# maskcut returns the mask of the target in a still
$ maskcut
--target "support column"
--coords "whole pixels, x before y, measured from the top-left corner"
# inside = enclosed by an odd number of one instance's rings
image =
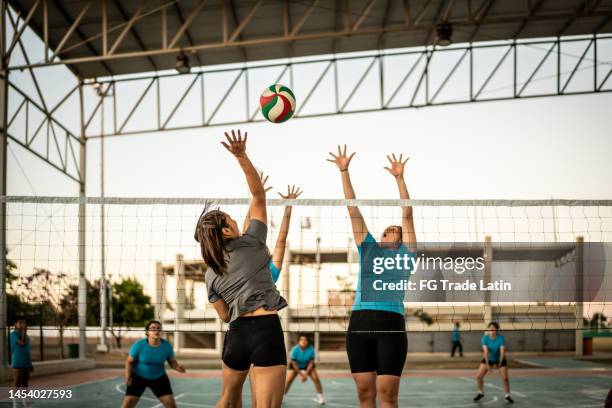
[[[575,258],[576,270],[575,283],[576,291],[575,314],[576,321],[575,344],[575,355],[578,357],[582,357],[584,353],[583,346],[583,333],[584,325],[583,302],[583,286],[584,282],[583,277],[584,270],[583,266],[584,256],[584,238],[580,236],[576,238]]]
[[[282,290],[282,294],[287,301],[288,307],[284,309],[284,313],[282,315],[282,320],[284,331],[284,339],[287,350],[289,350],[290,342],[291,314],[290,306],[291,308],[290,287],[290,277],[289,270],[291,263],[290,243],[288,241],[285,247],[284,262],[281,268]]]
[[[183,255],[178,253],[176,256],[175,268],[174,272],[176,281],[176,290],[175,313],[174,324],[175,322],[174,347],[176,353],[184,346],[184,335],[180,330],[180,326],[184,318],[184,310],[186,297],[185,296],[185,277]]]
[[[321,264],[321,252],[320,243],[321,239],[317,235],[316,242],[316,261],[315,294],[315,314],[314,331],[315,329],[314,338],[315,358],[317,363],[321,362],[320,361],[320,286]]]
[[[8,372],[8,351],[7,332],[8,328],[6,282],[7,282],[6,265],[7,261],[6,236],[6,202],[0,202],[0,380],[4,380],[3,373]],[[7,143],[8,139],[7,132],[5,128],[7,121],[8,87],[8,74],[6,58],[2,58],[2,72],[0,72],[0,195],[6,196],[7,192]],[[0,6],[0,57],[4,55],[6,43],[6,31],[5,22],[7,3],[3,0]]]
[[[485,236],[484,251],[484,283],[487,284],[491,282],[493,254],[492,245],[492,241],[491,236]],[[492,321],[492,317],[491,296],[489,291],[484,291],[484,312],[483,317],[485,326]]]
[[[163,274],[163,267],[162,262],[157,261],[155,267],[155,273],[154,300],[154,315],[156,319],[163,323],[164,303],[166,287],[165,286],[165,278]]]
[[[79,188],[79,196],[80,200],[78,214],[78,268],[79,272],[78,295],[78,314],[79,336],[79,358],[86,358],[86,309],[87,303],[86,276],[85,271],[86,265],[85,261],[86,255],[85,231],[86,225],[86,206],[85,202],[86,194],[86,144],[85,129],[83,83],[80,81],[79,90],[80,112],[80,126],[81,130],[80,141],[79,173],[80,177]]]

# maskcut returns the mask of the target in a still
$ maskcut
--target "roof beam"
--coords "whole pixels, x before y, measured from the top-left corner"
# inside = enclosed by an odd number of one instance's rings
[[[369,0],[369,1],[363,9],[360,14],[356,21],[352,24],[350,31],[352,33],[356,31],[358,29],[365,19],[370,12],[376,1],[377,0]]]
[[[235,29],[233,33],[229,36],[229,42],[234,42],[254,16],[255,13],[261,4],[263,0],[253,0],[253,2],[250,9],[245,17]]]
[[[181,25],[185,23],[185,19],[184,18],[181,10],[177,2],[173,0],[174,8],[175,10],[178,18]],[[184,34],[187,39],[190,46],[194,46],[194,42],[188,28],[187,27]],[[199,54],[196,53],[195,55],[198,62],[200,66],[204,64],[200,58]]]
[[[434,18],[433,23],[430,29],[425,42],[426,45],[429,45],[432,39],[432,37],[436,29],[436,25],[437,25],[440,18],[447,2],[447,0],[444,0],[440,2],[438,9]],[[450,4],[452,7],[452,4],[453,0],[450,0]]]
[[[588,6],[588,2],[587,0],[583,0],[580,5],[575,11],[573,15],[566,20],[561,29],[557,32],[557,36],[561,36],[572,24],[579,16],[582,12],[586,10]]]
[[[413,23],[415,26],[419,24],[424,15],[428,8],[432,3],[432,0],[428,0],[423,7],[419,13],[415,16],[414,23]]]
[[[476,27],[470,36],[468,42],[472,42],[476,36],[482,23],[488,14],[493,5],[496,0],[486,0],[476,12],[474,18]]]
[[[141,0],[136,10],[132,16],[127,22],[123,29],[109,50],[108,55],[112,55],[117,49],[122,42],[125,37],[139,18],[146,4],[147,0]]]
[[[134,29],[130,27],[130,32],[142,50],[147,50],[143,42],[140,37]],[[114,0],[114,4],[117,9],[120,13],[123,19],[126,21],[128,20],[127,14],[121,5],[120,1]],[[147,57],[147,59],[155,71],[159,69],[151,57]]]
[[[519,27],[513,35],[512,38],[515,39],[520,35],[527,25],[531,18],[543,4],[546,0],[537,0],[536,4],[529,9],[527,15],[522,21]]]
[[[387,25],[391,7],[391,4],[392,0],[387,0],[385,7],[385,10],[382,25],[383,29]],[[382,48],[382,41],[384,37],[385,33],[384,32],[379,35],[377,42],[379,48]]]
[[[291,32],[290,36],[293,37],[297,34],[312,12],[314,9],[318,4],[320,0],[313,0],[312,4],[310,6],[306,11],[302,17],[293,28]]]
[[[59,56],[62,50],[68,39],[75,30],[91,5],[91,0],[89,0],[84,6],[81,10],[72,24],[58,45],[55,49],[51,59],[52,60]]]
[[[72,19],[63,6],[61,1],[57,0],[52,0],[54,5],[60,13],[65,20],[71,25],[73,23]],[[86,48],[94,55],[98,55],[98,53],[78,28],[76,28],[75,32],[79,39],[84,43]],[[113,75],[113,72],[105,61],[100,61],[101,66],[106,70],[109,75]],[[78,77],[81,78],[83,77],[77,69],[78,68],[73,68],[76,72]]]
[[[404,19],[407,26],[410,26],[411,22],[411,7],[410,0],[403,0],[402,2]]]
[[[201,10],[204,5],[204,0],[200,0],[185,20],[177,32],[168,45],[169,48],[173,48],[191,24],[199,11]]]
[[[29,11],[25,19],[24,20],[23,24],[19,30],[14,36],[12,40],[11,44],[5,54],[6,56],[10,56],[14,48],[17,44],[21,37],[25,29],[28,25],[38,7],[40,0],[36,0],[36,1],[32,7]]]

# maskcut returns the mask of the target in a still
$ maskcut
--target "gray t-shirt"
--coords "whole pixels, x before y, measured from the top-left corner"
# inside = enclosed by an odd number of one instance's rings
[[[248,229],[242,236],[229,242],[226,246],[228,256],[227,271],[223,276],[219,276],[209,267],[205,274],[205,281],[208,293],[208,298],[211,303],[223,298],[229,309],[230,321],[234,321],[242,314],[262,307],[266,310],[279,310],[287,306],[286,300],[281,296],[272,279],[272,275],[269,266],[271,257],[266,244],[267,226],[259,220],[253,219],[250,223]]]

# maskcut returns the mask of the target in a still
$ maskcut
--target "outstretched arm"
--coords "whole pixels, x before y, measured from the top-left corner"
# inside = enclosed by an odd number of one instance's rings
[[[408,158],[402,161],[403,156],[401,153],[398,160],[394,153],[391,156],[387,155],[391,167],[385,167],[395,179],[399,190],[400,198],[403,199],[410,199],[407,187],[404,178],[404,168]],[[413,218],[413,210],[411,206],[404,206],[402,209],[402,241],[407,244],[410,251],[415,252],[416,250],[416,236]]]
[[[339,145],[338,148],[338,154],[328,153],[334,158],[326,160],[336,164],[340,172],[345,199],[355,199],[355,193],[351,181],[348,168],[351,160],[354,157],[355,153],[353,153],[347,157],[347,148],[346,144],[343,151]],[[358,247],[364,240],[368,233],[367,227],[360,211],[357,206],[347,206],[351,222],[355,243]]]
[[[253,201],[251,201],[247,214],[244,221],[243,228],[243,234],[247,230],[250,223],[250,219],[251,217],[250,215],[253,208]],[[259,171],[259,176],[265,193],[266,193],[273,188],[271,186],[266,188],[266,183],[268,179],[268,176],[264,176],[263,172]]]
[[[236,134],[232,129],[231,136],[226,132],[225,135],[229,143],[220,142],[227,150],[235,156],[246,177],[247,183],[252,196],[250,218],[258,220],[267,225],[266,200],[265,191],[256,169],[251,162],[246,153],[247,132],[242,139],[239,129]]]
[[[273,254],[272,261],[278,270],[281,270],[286,247],[286,243],[290,222],[292,210],[292,206],[285,206],[284,213]],[[302,193],[299,188],[293,185],[288,187],[287,194],[285,195],[278,193],[283,199],[295,199],[301,195]]]

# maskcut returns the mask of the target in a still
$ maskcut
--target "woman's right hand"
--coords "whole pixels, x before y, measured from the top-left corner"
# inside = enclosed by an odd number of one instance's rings
[[[328,153],[334,158],[332,159],[326,159],[330,162],[337,164],[336,165],[340,171],[344,171],[348,170],[350,162],[356,153],[354,152],[349,156],[347,156],[347,144],[344,145],[344,150],[342,150],[340,145],[338,145],[338,154],[336,155],[331,152]]]
[[[226,131],[225,134],[226,138],[229,143],[221,142],[224,147],[237,158],[244,157],[246,156],[246,150],[247,132],[245,132],[244,139],[242,138],[240,130],[237,131],[237,135],[232,129],[231,133],[231,137]]]
[[[131,385],[132,381],[131,374],[130,376],[126,376],[125,381],[126,385],[129,386]]]

